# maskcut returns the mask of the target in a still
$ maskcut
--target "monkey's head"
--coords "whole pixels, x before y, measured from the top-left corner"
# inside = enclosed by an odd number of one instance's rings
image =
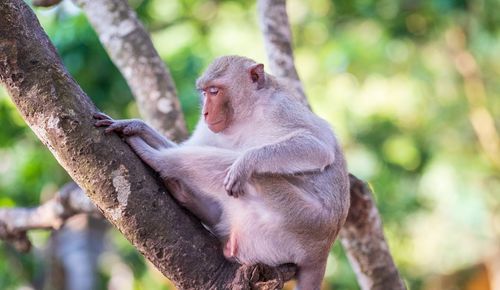
[[[248,58],[237,56],[223,56],[214,60],[199,79],[196,82],[197,89],[201,94],[203,106],[202,111],[202,116],[208,127],[212,132],[219,133],[234,123],[246,116],[253,103],[258,95],[257,91],[264,89],[266,82],[266,75],[264,71],[264,66]]]

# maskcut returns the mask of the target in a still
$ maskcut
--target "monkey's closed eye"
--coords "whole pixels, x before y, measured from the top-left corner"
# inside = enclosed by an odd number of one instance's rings
[[[212,95],[216,95],[219,91],[220,90],[216,87],[212,86],[213,87],[210,87],[206,90]]]

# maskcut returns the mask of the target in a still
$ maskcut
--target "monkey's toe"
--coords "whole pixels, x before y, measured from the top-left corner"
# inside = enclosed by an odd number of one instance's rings
[[[94,119],[101,120],[112,120],[112,118],[105,114],[100,112],[95,112],[97,113],[93,113],[93,115],[92,115]]]
[[[111,120],[98,120],[94,125],[97,127],[105,127],[109,126],[114,122]]]
[[[110,124],[105,130],[106,133],[116,132],[118,133],[122,133],[124,128],[123,124],[115,121],[114,120],[110,120],[111,123]]]

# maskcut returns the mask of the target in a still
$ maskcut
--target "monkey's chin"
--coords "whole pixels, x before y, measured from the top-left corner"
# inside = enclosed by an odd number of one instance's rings
[[[214,133],[219,133],[223,131],[226,127],[225,122],[225,120],[221,120],[213,123],[207,123],[208,128]]]

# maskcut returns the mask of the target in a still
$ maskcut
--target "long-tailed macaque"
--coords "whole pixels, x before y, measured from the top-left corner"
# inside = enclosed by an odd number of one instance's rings
[[[213,232],[220,238],[225,256],[245,264],[262,263],[273,266],[292,262],[298,266],[297,285],[300,290],[319,290],[323,278],[328,252],[346,217],[349,206],[348,176],[342,150],[329,125],[296,100],[291,89],[287,88],[282,81],[264,72],[263,65],[247,58],[236,56],[223,56],[215,60],[197,81],[196,85],[201,94],[203,105],[201,117],[191,138],[180,145],[171,142],[139,120],[114,120],[103,114],[95,114],[97,127],[106,127],[105,132],[116,132],[122,135],[139,157],[159,174],[171,188],[175,199],[199,218]]]

